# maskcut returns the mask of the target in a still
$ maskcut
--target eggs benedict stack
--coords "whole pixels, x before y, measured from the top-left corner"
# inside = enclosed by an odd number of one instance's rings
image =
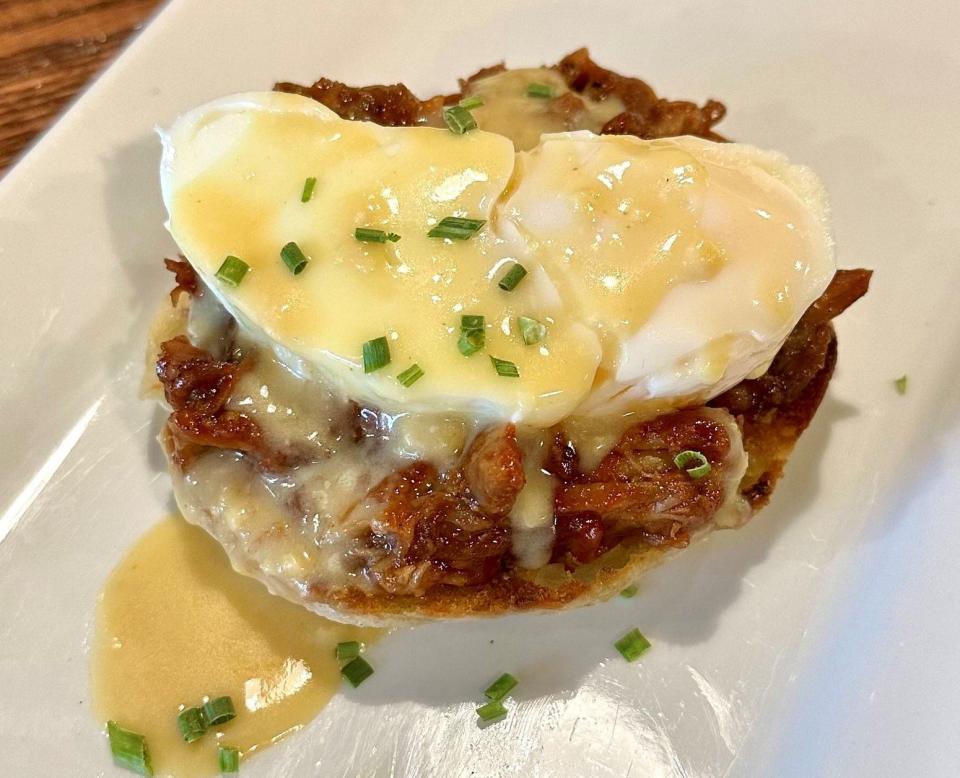
[[[555,69],[491,72],[465,82],[459,95],[419,102],[401,87],[354,90],[333,84],[224,98],[192,110],[163,134],[162,188],[172,235],[179,245],[177,322],[155,346],[156,372],[171,414],[162,436],[181,510],[222,542],[236,567],[263,580],[272,590],[334,618],[362,622],[496,613],[590,602],[629,585],[642,569],[715,527],[739,525],[766,500],[791,447],[821,399],[836,358],[830,318],[866,291],[867,271],[836,272],[826,196],[815,174],[775,153],[717,140],[711,128],[718,109],[649,99],[643,83],[604,72],[578,52]],[[702,136],[658,137],[694,110]]]

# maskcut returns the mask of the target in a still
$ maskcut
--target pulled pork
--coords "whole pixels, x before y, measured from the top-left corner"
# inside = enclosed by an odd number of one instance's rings
[[[562,481],[555,499],[558,536],[554,546],[554,561],[567,560],[570,555],[578,562],[587,561],[627,536],[638,535],[649,544],[682,547],[688,544],[690,532],[707,522],[718,510],[724,499],[725,460],[730,448],[730,440],[722,422],[700,410],[685,410],[665,415],[631,426],[593,472],[581,474],[572,468],[554,474]],[[694,479],[676,467],[673,457],[689,448],[701,452],[710,462],[711,470],[704,478]]]
[[[181,294],[186,293],[192,296],[196,295],[198,290],[198,280],[195,272],[193,268],[182,255],[179,260],[165,258],[164,263],[166,267],[170,272],[174,273],[176,285],[170,292],[171,301],[173,305],[176,305]]]
[[[601,130],[601,134],[628,134],[647,139],[692,135],[716,141],[724,140],[711,129],[724,118],[727,108],[717,100],[708,100],[702,108],[690,101],[675,101],[659,98],[647,83],[637,78],[623,76],[596,64],[590,57],[587,48],[582,48],[563,58],[555,67],[572,91],[585,95],[600,102],[612,95],[618,97],[624,104],[625,110],[608,121]]]
[[[421,101],[403,84],[354,87],[322,77],[308,87],[288,82],[275,83],[275,91],[299,94],[315,100],[328,107],[344,119],[369,121],[385,126],[407,126],[441,122],[441,111],[448,98],[440,96]]]
[[[564,94],[552,99],[553,109],[574,119],[583,105],[576,94],[600,101],[614,95],[623,102],[625,110],[610,120],[600,131],[605,134],[630,134],[649,139],[689,134],[712,140],[724,140],[712,129],[726,114],[724,104],[710,99],[701,107],[690,101],[674,101],[658,97],[652,88],[642,80],[620,75],[593,62],[587,49],[582,48],[565,57],[552,68],[558,71],[574,94]],[[370,121],[385,126],[407,126],[421,124],[442,125],[442,107],[458,102],[471,82],[505,71],[504,63],[482,69],[461,82],[461,92],[420,100],[403,84],[352,87],[323,77],[309,86],[279,81],[274,90],[307,96],[323,104],[345,119]]]
[[[193,346],[184,335],[163,342],[156,366],[156,374],[164,389],[166,399],[172,410],[165,427],[165,439],[174,460],[182,468],[186,468],[197,454],[209,447],[237,450],[252,455],[266,467],[282,466],[283,455],[267,446],[259,425],[247,416],[225,408],[239,373],[246,367],[244,363],[217,360],[208,352]]]
[[[460,468],[441,475],[432,464],[420,461],[388,476],[370,491],[354,512],[359,524],[370,528],[358,539],[355,552],[368,578],[390,593],[419,595],[435,585],[470,586],[486,583],[505,570],[511,548],[509,512],[523,484],[522,460],[512,426],[493,428],[482,433],[468,451]]]

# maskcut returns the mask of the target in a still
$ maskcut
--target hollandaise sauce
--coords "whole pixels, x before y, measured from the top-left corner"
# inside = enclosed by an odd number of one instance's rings
[[[261,584],[233,571],[223,551],[206,533],[175,516],[161,521],[136,544],[108,578],[98,604],[92,666],[95,714],[103,722],[111,721],[144,737],[155,775],[206,776],[218,774],[218,745],[238,748],[243,760],[307,725],[343,684],[335,650],[338,643],[356,640],[368,647],[383,631],[349,626],[326,620],[268,593]],[[186,743],[176,725],[179,711],[224,696],[232,698],[237,716],[208,730],[195,742]]]

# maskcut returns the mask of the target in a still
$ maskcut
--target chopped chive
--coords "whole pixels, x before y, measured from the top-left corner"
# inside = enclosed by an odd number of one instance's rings
[[[202,709],[198,707],[192,707],[184,710],[179,713],[177,717],[177,726],[185,742],[189,743],[193,742],[203,736],[207,729],[207,723]]]
[[[519,378],[519,371],[517,365],[514,363],[506,360],[502,360],[492,356],[489,357],[497,374],[502,377],[510,377]]]
[[[153,771],[150,758],[145,739],[142,735],[135,733],[120,726],[117,722],[111,720],[106,723],[112,756],[115,764],[126,769],[144,776],[153,776]]]
[[[503,718],[507,715],[507,710],[503,704],[497,700],[493,700],[476,709],[476,713],[483,722],[488,722]]]
[[[355,688],[374,673],[372,666],[364,659],[358,656],[345,665],[341,669],[341,675]]]
[[[368,242],[385,243],[388,241],[397,243],[402,237],[395,233],[373,228],[359,227],[355,229],[355,239],[362,242]]]
[[[357,641],[347,641],[338,643],[335,649],[335,653],[337,660],[345,662],[360,656],[361,650],[361,644]]]
[[[448,128],[455,134],[462,135],[472,130],[477,128],[476,120],[467,108],[460,105],[456,105],[443,109],[443,118]]]
[[[485,344],[485,317],[482,315],[463,315],[461,318],[461,334],[458,341],[458,350],[465,356],[470,356],[483,348]]]
[[[390,363],[391,359],[390,355],[389,346],[386,337],[379,337],[364,343],[362,347],[362,356],[365,373],[370,373],[380,369]]]
[[[638,587],[636,584],[632,584],[621,591],[620,594],[621,597],[628,599],[635,597],[638,591]]]
[[[686,450],[681,452],[674,457],[674,463],[677,468],[686,472],[694,480],[704,477],[711,471],[711,465],[709,461],[701,452],[693,450]]]
[[[906,375],[903,375],[895,380],[894,383],[895,388],[898,394],[905,395],[907,391],[908,379]]]
[[[234,256],[227,256],[216,273],[217,278],[229,285],[235,287],[239,285],[249,270],[249,266],[242,260]]]
[[[642,635],[638,629],[634,628],[614,643],[614,645],[621,655],[629,662],[633,662],[649,649],[651,645],[647,639]]]
[[[449,216],[444,218],[428,232],[428,237],[446,238],[456,240],[467,240],[480,230],[486,222],[483,220]]]
[[[470,95],[460,100],[458,104],[461,107],[470,110],[484,105],[484,99],[478,95]]]
[[[510,270],[499,280],[498,284],[499,288],[505,291],[512,291],[527,274],[527,270],[519,263],[514,263]]]
[[[416,363],[400,373],[397,377],[398,382],[402,384],[405,387],[410,387],[424,376],[424,372]]]
[[[533,345],[540,342],[545,336],[547,332],[547,327],[543,324],[535,319],[528,317],[520,316],[518,319],[518,324],[523,342],[527,345]]]
[[[484,695],[490,700],[499,702],[517,685],[517,681],[510,673],[504,673],[484,691]]]
[[[483,330],[470,331],[462,332],[458,340],[458,350],[465,356],[470,356],[478,352],[483,348],[485,340],[485,335]]]
[[[461,315],[461,331],[463,332],[477,330],[483,330],[485,326],[485,315]]]
[[[235,747],[223,745],[218,745],[218,758],[219,770],[221,774],[235,774],[239,773],[240,751]]]
[[[299,275],[307,266],[308,260],[296,242],[290,242],[282,247],[280,254],[283,261],[291,272],[295,275]]]
[[[220,725],[229,721],[236,717],[236,712],[230,696],[222,696],[207,701],[203,706],[203,713],[207,723],[208,727]]]
[[[536,82],[528,84],[526,93],[528,97],[543,98],[551,98],[554,94],[554,89],[551,85]]]
[[[308,203],[312,198],[317,179],[314,177],[307,177],[304,183],[301,196],[301,203]]]

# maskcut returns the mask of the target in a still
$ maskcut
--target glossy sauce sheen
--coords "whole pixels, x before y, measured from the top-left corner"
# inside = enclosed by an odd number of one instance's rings
[[[240,748],[246,758],[306,725],[342,685],[333,647],[344,640],[359,640],[369,645],[381,632],[334,623],[269,594],[260,584],[233,571],[220,547],[206,533],[176,517],[161,521],[129,551],[105,584],[98,607],[92,664],[95,712],[101,722],[112,719],[146,737],[155,772],[183,777],[217,775],[217,741]],[[205,696],[231,695],[238,717],[209,731],[197,742],[184,744],[175,724],[180,705],[197,706]]]
[[[548,135],[532,150],[516,153],[510,138],[481,129],[462,136],[430,127],[386,127],[342,120],[323,106],[298,95],[253,93],[220,100],[184,116],[166,136],[162,180],[172,233],[192,264],[243,326],[297,372],[391,412],[461,413],[546,427],[576,412],[617,413],[651,403],[698,404],[766,366],[803,311],[823,291],[834,270],[823,192],[814,174],[766,151],[686,137],[653,141],[580,132]],[[465,242],[428,238],[429,228],[449,214],[487,220],[485,228]],[[456,348],[462,314],[486,316],[486,347],[481,353],[465,358]],[[386,369],[364,374],[360,357],[363,342],[387,336],[393,361]],[[242,258],[252,269],[237,289],[216,281],[215,272],[228,253]],[[542,343],[524,346],[517,327],[518,316],[534,317],[549,327]],[[297,277],[280,260],[279,249],[295,240],[311,262]],[[357,242],[352,235],[359,225],[397,232],[402,240],[384,245]],[[530,273],[513,292],[503,292],[496,284],[516,260]],[[487,91],[479,117],[497,110],[497,100],[521,99],[478,81],[472,88]],[[416,361],[426,375],[411,388],[401,386],[395,376]],[[520,378],[499,377],[487,356],[516,362]],[[312,200],[302,204],[299,193],[307,176],[318,177]],[[534,98],[526,98],[534,111],[547,110]]]
[[[484,105],[471,110],[479,127],[486,131],[501,134],[511,139],[518,150],[527,150],[537,146],[542,134],[563,132],[570,129],[563,113],[553,99],[531,98],[527,93],[528,86],[533,83],[549,86],[554,97],[559,98],[572,93],[561,75],[555,70],[544,68],[511,69],[510,70],[471,82],[463,93],[468,96],[477,96],[484,100]],[[576,95],[583,108],[577,115],[577,127],[599,133],[604,124],[625,109],[619,97],[611,95],[602,101],[595,101],[584,95]]]

